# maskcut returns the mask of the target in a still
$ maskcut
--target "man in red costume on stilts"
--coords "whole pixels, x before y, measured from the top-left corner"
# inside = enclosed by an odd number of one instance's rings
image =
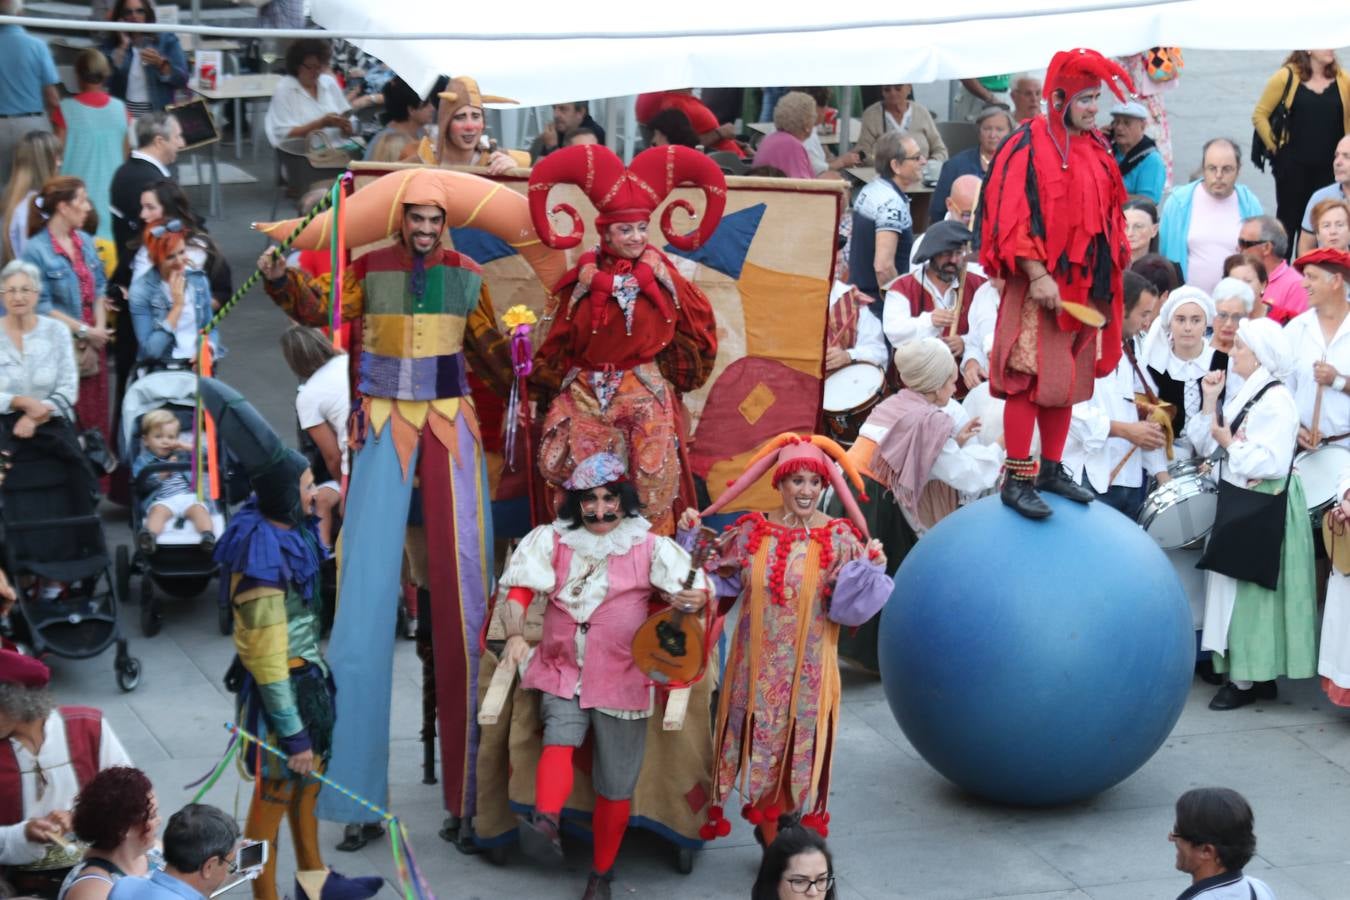
[[[1122,352],[1122,273],[1130,258],[1122,210],[1126,194],[1108,142],[1095,126],[1103,80],[1122,101],[1125,97],[1117,81],[1133,92],[1133,82],[1120,66],[1090,49],[1076,49],[1055,54],[1045,78],[1046,115],[1028,120],[1002,144],[990,164],[978,212],[982,265],[989,276],[1005,279],[990,360],[991,392],[1006,400],[1004,419],[1007,455],[1002,501],[1027,518],[1047,518],[1052,511],[1037,491],[1049,491],[1082,503],[1092,502],[1094,492],[1074,482],[1061,462],[1073,404],[1092,397],[1094,379],[1114,370]],[[1042,452],[1039,468],[1031,456],[1032,434],[1039,424]]]

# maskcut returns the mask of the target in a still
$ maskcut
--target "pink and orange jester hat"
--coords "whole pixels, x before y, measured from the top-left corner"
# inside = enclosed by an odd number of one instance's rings
[[[700,514],[704,517],[714,514],[728,505],[772,468],[772,484],[776,489],[783,479],[802,471],[813,472],[829,483],[840,500],[848,517],[865,538],[868,534],[867,525],[854,497],[845,481],[845,476],[853,485],[862,499],[866,500],[862,478],[841,446],[827,437],[816,435],[804,435],[788,432],[773,437],[752,457],[745,471],[710,505]]]

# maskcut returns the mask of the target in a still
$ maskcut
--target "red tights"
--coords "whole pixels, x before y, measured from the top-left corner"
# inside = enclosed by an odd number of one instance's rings
[[[1061,461],[1071,421],[1072,407],[1049,407],[1039,406],[1032,401],[1027,392],[1007,397],[1003,417],[1007,457],[1011,460],[1030,458],[1033,432],[1039,424],[1042,456],[1057,463]]]
[[[573,746],[544,746],[539,760],[536,779],[536,812],[558,818],[573,784]],[[605,875],[612,869],[628,823],[631,803],[629,799],[613,800],[597,794],[592,820],[593,842],[593,871]]]

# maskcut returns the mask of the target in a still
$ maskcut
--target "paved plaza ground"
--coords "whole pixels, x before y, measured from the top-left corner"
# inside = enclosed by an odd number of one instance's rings
[[[1205,708],[1214,688],[1197,681],[1179,724],[1156,756],[1125,782],[1088,802],[1049,810],[1003,808],[964,796],[923,762],[898,730],[877,680],[848,671],[831,801],[831,835],[841,900],[902,897],[935,900],[994,898],[1157,900],[1174,897],[1186,887],[1167,840],[1175,797],[1193,786],[1223,784],[1243,792],[1255,808],[1259,847],[1249,871],[1268,881],[1282,900],[1350,898],[1350,714],[1331,707],[1313,682],[1281,683],[1279,702],[1222,714]],[[135,761],[153,777],[162,810],[174,810],[192,795],[182,787],[215,764],[228,739],[222,725],[232,716],[232,699],[220,684],[234,649],[216,630],[215,587],[194,601],[167,604],[163,633],[149,641],[138,636],[135,606],[123,611],[134,653],[142,659],[144,678],[137,692],[122,695],[114,684],[111,654],[85,662],[53,660],[57,698],[102,707]],[[590,850],[573,846],[565,873],[542,872],[514,853],[504,867],[461,855],[435,835],[442,817],[440,789],[420,782],[420,667],[410,642],[399,640],[396,656],[390,805],[408,824],[418,858],[437,895],[444,898],[576,897],[584,884]],[[1219,133],[1249,141],[1251,104],[1282,54],[1189,52],[1181,88],[1170,98],[1179,180],[1198,167],[1200,142]],[[692,875],[677,874],[670,845],[634,832],[620,854],[615,896],[727,898],[747,896],[760,856],[747,825],[737,820],[733,834],[699,854]],[[231,352],[220,369],[286,436],[293,434],[293,379],[275,348],[285,321],[259,290],[243,302],[222,331]],[[238,282],[249,273],[263,241],[245,230],[249,220],[266,217],[274,192],[270,156],[242,163],[260,182],[226,187],[224,216],[210,226],[229,251]],[[394,874],[388,843],[375,842],[356,855],[327,850],[327,861],[346,874]],[[243,819],[250,790],[230,774],[206,798]],[[1274,210],[1271,178],[1243,170],[1243,179]],[[130,530],[121,511],[107,511],[110,541],[127,543]],[[286,837],[282,838],[283,891],[289,891],[292,854]],[[338,843],[340,827],[323,825],[324,848]],[[194,188],[193,199],[204,210],[205,192]]]

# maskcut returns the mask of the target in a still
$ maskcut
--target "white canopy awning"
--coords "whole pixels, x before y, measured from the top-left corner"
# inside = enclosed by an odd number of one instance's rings
[[[1109,55],[1123,55],[1161,44],[1201,49],[1255,49],[1350,45],[1350,15],[1328,15],[1325,0],[1284,0],[1277,16],[1259,16],[1259,24],[1230,0],[1032,0],[1025,9],[1007,0],[954,0],[930,6],[931,14],[892,16],[872,3],[850,10],[837,5],[687,0],[669,4],[556,3],[551,0],[526,0],[514,4],[448,3],[443,0],[312,0],[313,20],[336,33],[386,34],[352,41],[382,60],[417,89],[429,89],[437,74],[475,76],[485,92],[512,97],[527,106],[683,87],[913,83],[1045,68],[1054,51],[1086,45]]]

